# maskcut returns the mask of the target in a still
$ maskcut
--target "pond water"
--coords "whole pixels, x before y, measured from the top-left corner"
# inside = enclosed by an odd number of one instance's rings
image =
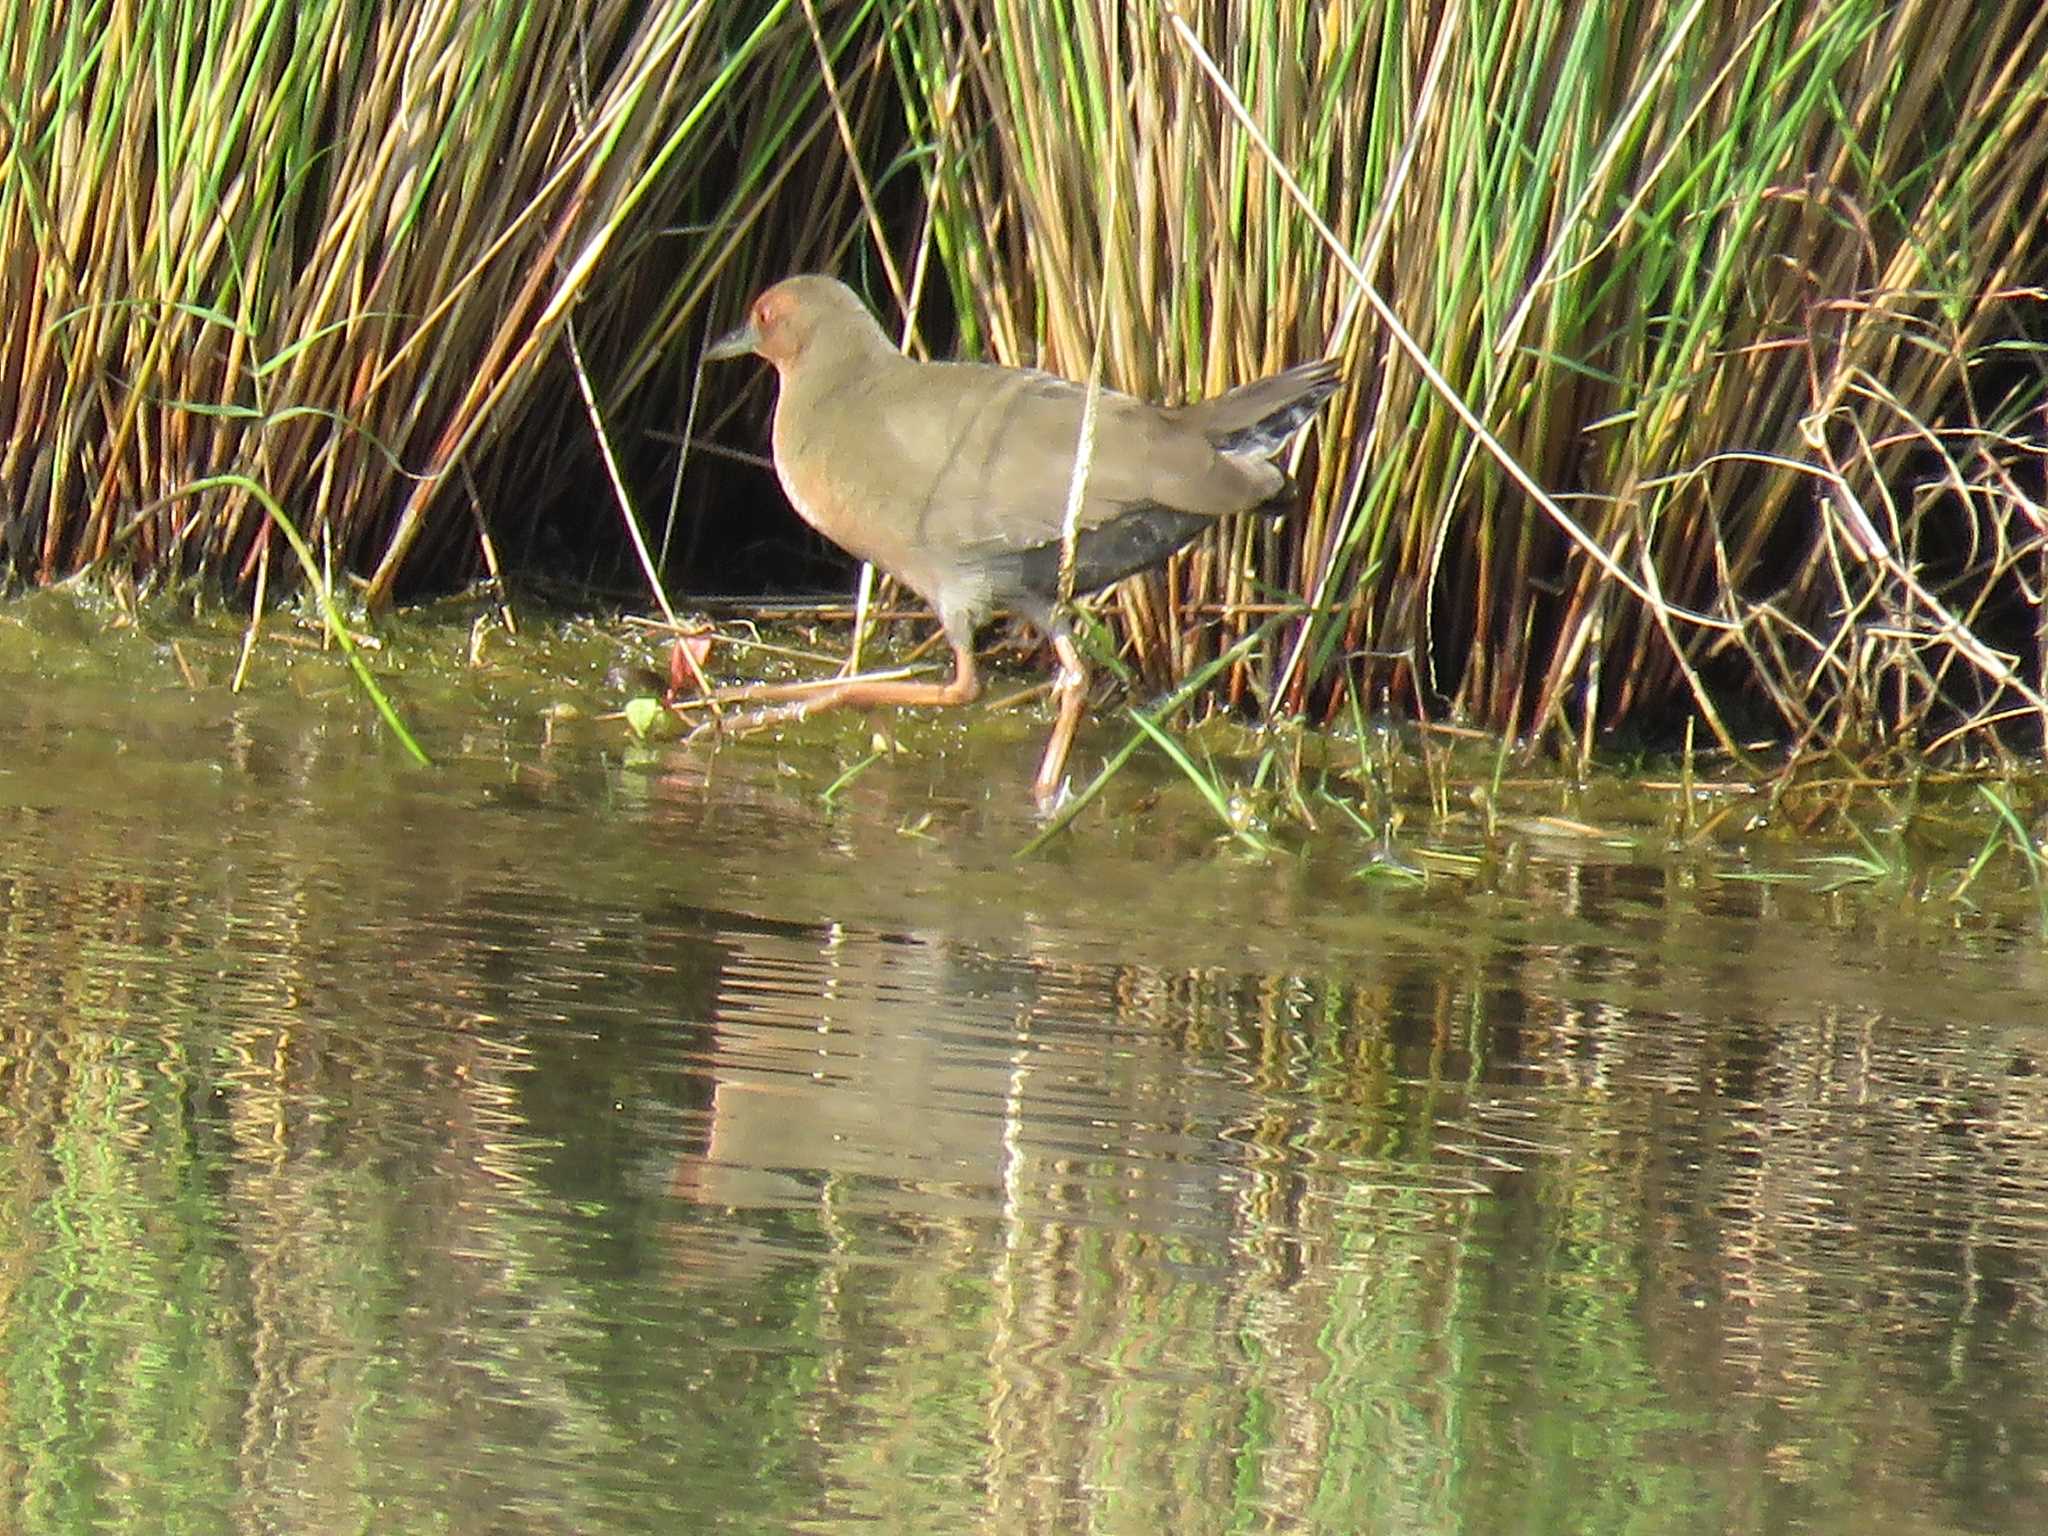
[[[227,692],[237,637],[200,628],[66,634],[45,602],[0,612],[0,1449],[10,1530],[346,1532],[2010,1532],[2048,1529],[2048,974],[2030,904],[1943,902],[1921,882],[1756,881],[1803,867],[1797,844],[1710,838],[1679,849],[1653,815],[1615,837],[1525,812],[1409,815],[1399,848],[1440,859],[1426,883],[1361,880],[1355,845],[1259,859],[1230,849],[1157,762],[1042,854],[1022,860],[1036,715],[902,725],[903,748],[823,794],[870,747],[863,722],[814,722],[791,740],[628,748],[621,724],[597,719],[605,643],[573,625],[467,667],[462,628],[418,642],[431,667],[386,666],[436,769],[406,763],[327,659],[264,642],[247,692]],[[565,687],[584,717],[546,717]]]

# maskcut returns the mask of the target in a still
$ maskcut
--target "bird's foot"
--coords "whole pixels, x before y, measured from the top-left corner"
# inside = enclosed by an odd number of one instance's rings
[[[1036,815],[1041,821],[1051,821],[1064,811],[1074,797],[1071,778],[1063,775],[1050,786],[1036,782],[1033,787],[1033,802]]]
[[[793,700],[787,702],[742,708],[712,707],[710,713],[687,734],[685,741],[694,742],[708,737],[743,736],[771,726],[803,719],[812,711],[815,700]],[[723,702],[714,697],[692,701],[699,705],[718,706]]]

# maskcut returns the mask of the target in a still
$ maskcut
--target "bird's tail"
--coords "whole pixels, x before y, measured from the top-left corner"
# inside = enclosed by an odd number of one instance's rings
[[[1215,398],[1179,408],[1174,414],[1182,421],[1200,431],[1218,451],[1232,455],[1263,457],[1276,452],[1299,430],[1341,381],[1334,362],[1321,361],[1301,365],[1237,388]]]

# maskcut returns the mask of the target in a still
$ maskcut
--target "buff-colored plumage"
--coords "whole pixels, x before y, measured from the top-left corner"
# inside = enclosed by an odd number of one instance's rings
[[[1056,790],[1085,685],[1085,671],[1058,615],[1062,527],[1087,396],[1083,387],[1041,372],[965,362],[918,363],[899,354],[858,296],[834,278],[806,274],[777,283],[754,300],[747,323],[710,347],[708,359],[758,353],[779,371],[772,449],[779,479],[797,512],[828,539],[900,580],[935,607],[955,653],[956,675],[949,684],[844,684],[810,704],[962,702],[977,691],[971,648],[974,627],[996,609],[1015,610],[1049,633],[1062,662],[1061,719],[1037,785],[1042,797]],[[1221,516],[1284,507],[1291,487],[1272,457],[1337,385],[1332,364],[1307,364],[1194,405],[1162,408],[1112,390],[1101,391],[1070,578],[1073,593],[1086,593],[1161,562]]]

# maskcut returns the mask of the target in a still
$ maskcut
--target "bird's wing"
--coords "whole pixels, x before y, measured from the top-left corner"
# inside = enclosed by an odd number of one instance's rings
[[[876,475],[901,475],[893,493],[916,511],[919,537],[932,545],[1030,547],[1059,538],[1084,411],[1084,388],[1043,373],[970,364],[923,365],[892,380],[888,398],[878,403],[871,465]],[[1219,454],[1195,428],[1144,402],[1106,389],[1099,395],[1095,432],[1078,526],[1095,529],[1136,507],[1155,507],[1208,516],[1228,515],[1257,505],[1280,488],[1283,476],[1273,465]]]

